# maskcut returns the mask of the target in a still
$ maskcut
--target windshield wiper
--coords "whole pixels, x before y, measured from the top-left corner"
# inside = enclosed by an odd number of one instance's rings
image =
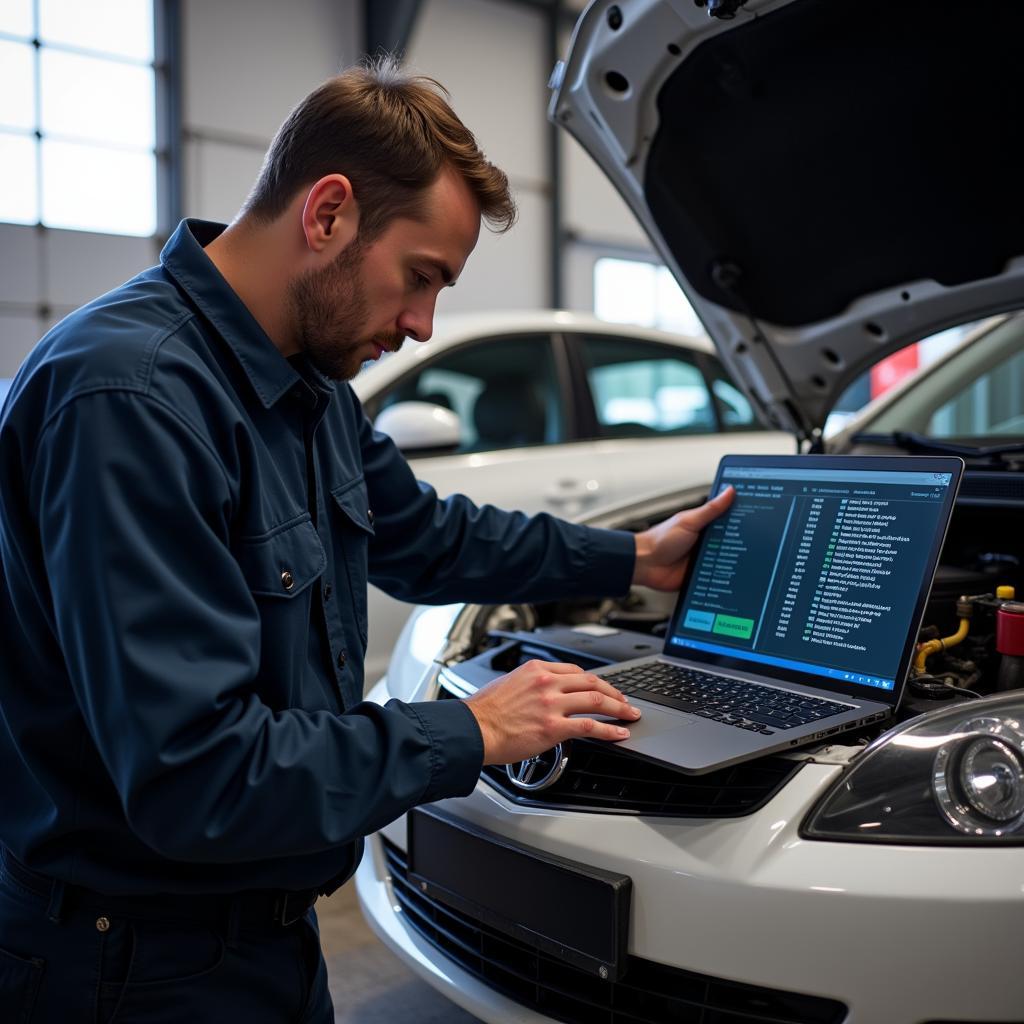
[[[1024,442],[1016,442],[998,445],[974,446],[934,439],[918,433],[905,431],[895,431],[888,434],[859,433],[852,436],[854,443],[889,445],[924,454],[949,455],[959,456],[967,460],[982,460],[992,462],[1017,463],[1019,459],[1005,457],[1016,455],[1024,456]]]

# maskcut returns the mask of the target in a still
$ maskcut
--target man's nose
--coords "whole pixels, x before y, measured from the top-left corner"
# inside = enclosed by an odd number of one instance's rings
[[[418,310],[406,310],[399,318],[397,325],[400,331],[417,342],[425,342],[429,340],[433,331],[433,306]]]

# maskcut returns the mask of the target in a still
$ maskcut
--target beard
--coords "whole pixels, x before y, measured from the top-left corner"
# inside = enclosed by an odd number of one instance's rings
[[[295,328],[298,347],[316,369],[329,379],[343,381],[352,379],[362,366],[361,349],[373,342],[390,351],[398,351],[405,335],[388,333],[365,337],[364,332],[370,313],[362,271],[363,246],[358,237],[345,248],[331,264],[318,270],[309,271],[293,280],[288,287],[288,302]]]

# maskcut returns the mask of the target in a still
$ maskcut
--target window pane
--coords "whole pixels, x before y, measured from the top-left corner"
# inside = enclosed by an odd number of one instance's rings
[[[929,424],[928,435],[939,438],[974,437],[1018,437],[1024,434],[1024,352],[1018,352],[1011,355],[997,366],[970,382],[966,382],[962,391],[934,411]]]
[[[153,0],[90,0],[86,4],[80,0],[40,0],[40,36],[44,43],[54,43],[85,48],[147,62],[153,61]]]
[[[33,34],[32,0],[0,0],[0,32],[16,35],[28,39],[32,38]]]
[[[704,335],[704,327],[690,303],[667,267],[662,267],[657,269],[657,304],[656,325],[662,329],[697,336]]]
[[[3,184],[0,188],[0,221],[29,224],[36,223],[38,219],[37,174],[37,148],[35,140],[29,137],[0,134],[0,162]]]
[[[653,264],[641,261],[604,258],[596,261],[594,272],[594,309],[597,316],[604,320],[617,323],[632,323],[645,326],[655,326],[657,313],[657,285],[656,268]]]
[[[677,354],[663,345],[656,345],[624,339],[591,337],[584,340],[583,353],[601,437],[635,437],[658,433],[710,432],[716,428],[713,406],[702,374],[683,352]]]
[[[35,129],[35,83],[33,63],[34,49],[31,45],[0,40],[0,126],[7,128],[18,128],[30,131]]]
[[[154,155],[111,150],[44,139],[42,145],[43,194],[42,199],[43,221],[47,226],[143,236],[154,235],[156,228],[156,163]]]
[[[714,392],[720,403],[723,425],[727,429],[760,429],[761,425],[757,420],[749,401],[744,394],[729,381],[720,378],[713,381],[712,386]]]
[[[1024,319],[1016,315],[980,333],[971,343],[956,351],[952,357],[916,376],[908,387],[874,417],[867,429],[874,433],[907,430],[943,438],[970,438],[973,444],[987,436],[1024,438]]]
[[[43,49],[41,71],[42,133],[147,148],[154,148],[155,129],[154,75],[152,69]]]
[[[545,335],[482,340],[435,359],[421,371],[403,381],[383,402],[384,408],[402,401],[423,401],[450,408],[459,416],[461,428],[460,452],[476,452],[558,442],[563,440],[560,394],[549,341]]]

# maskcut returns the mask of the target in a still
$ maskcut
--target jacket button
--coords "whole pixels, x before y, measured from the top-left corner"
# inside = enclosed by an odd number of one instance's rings
[[[367,515],[368,521],[371,526],[374,524],[375,517],[374,513],[372,509],[367,509]]]
[[[347,653],[344,649],[339,652],[337,659],[337,664],[339,669],[344,669],[347,659]]]
[[[294,586],[294,578],[292,573],[288,570],[284,570],[281,574],[281,581],[283,586],[286,591],[292,590]]]
[[[110,920],[105,916],[101,916],[96,919],[95,926],[99,932],[104,933],[110,929]]]

